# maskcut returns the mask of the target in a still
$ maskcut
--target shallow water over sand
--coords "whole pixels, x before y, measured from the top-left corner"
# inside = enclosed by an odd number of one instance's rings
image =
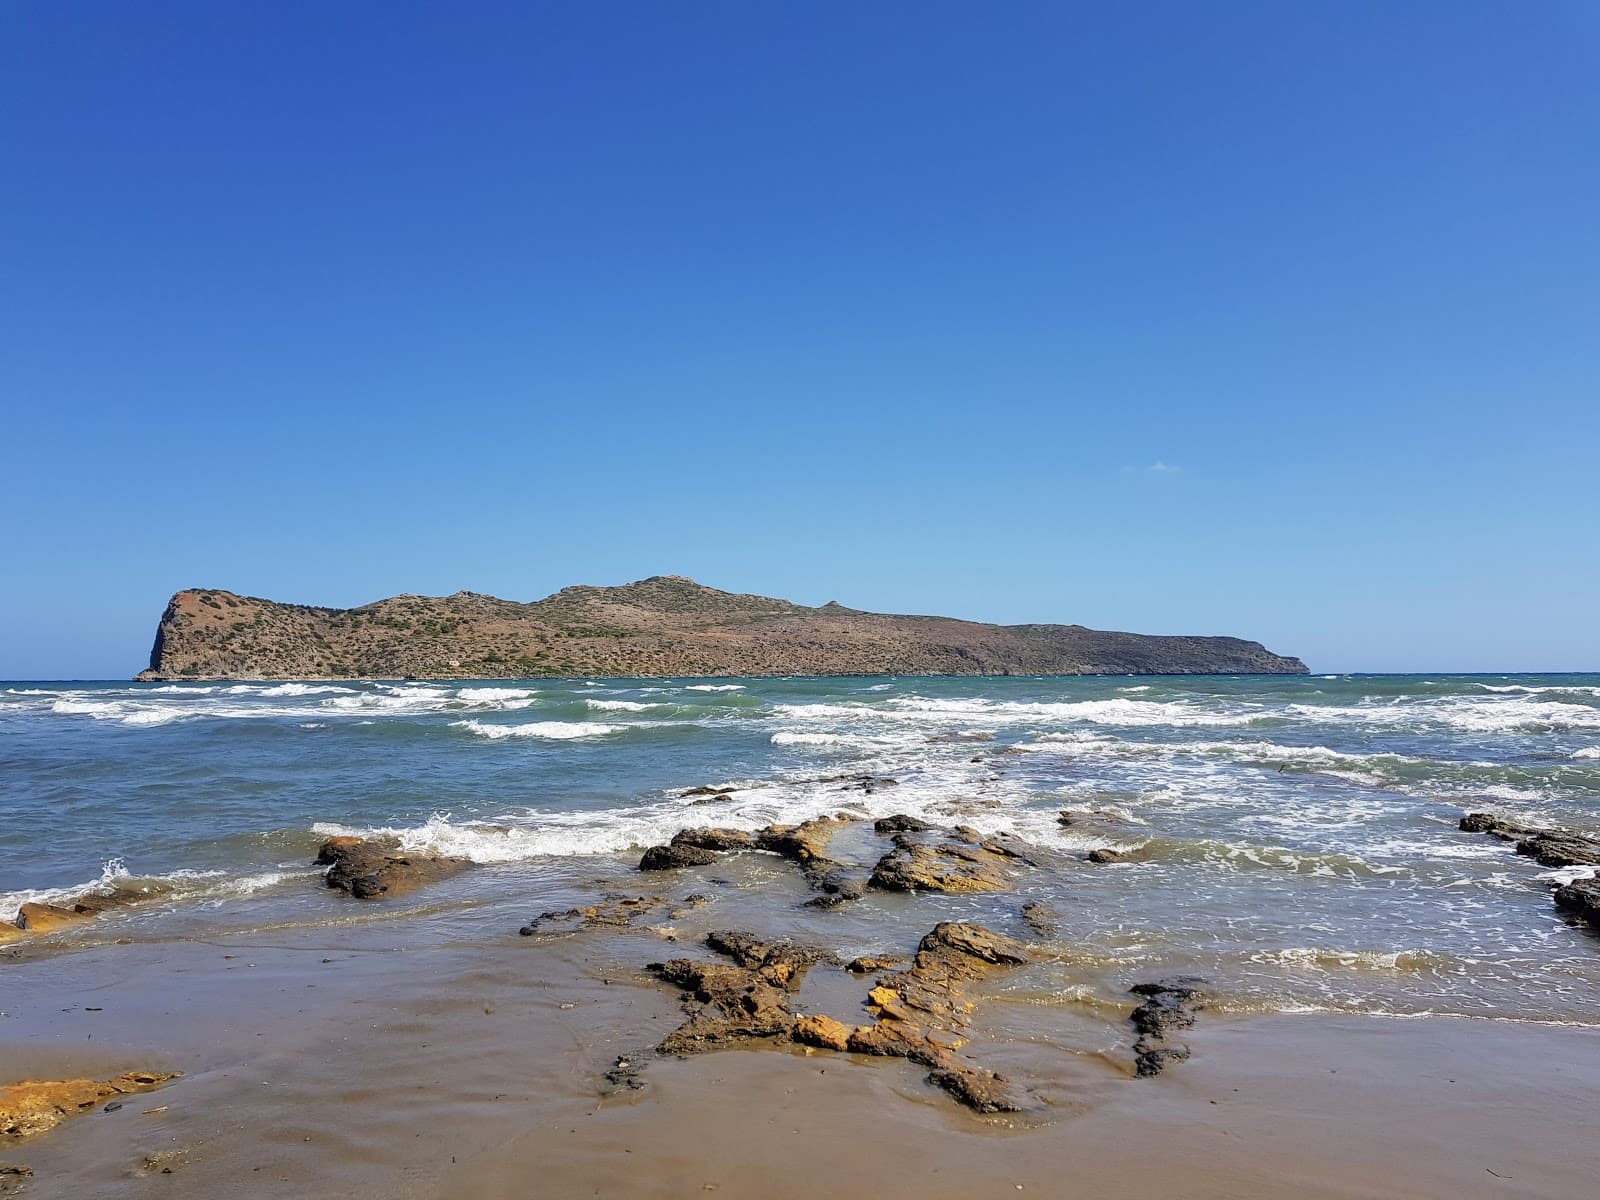
[[[1185,971],[1212,979],[1221,1011],[1433,1013],[1600,1025],[1600,942],[1561,920],[1549,901],[1549,872],[1502,843],[1454,828],[1463,810],[1490,808],[1540,824],[1600,829],[1600,676],[1352,677],[1294,678],[645,680],[99,685],[20,683],[0,686],[0,917],[24,900],[70,895],[91,884],[147,890],[151,899],[63,937],[61,946],[271,935],[302,939],[321,926],[394,923],[409,945],[512,936],[519,916],[593,900],[604,889],[701,891],[721,897],[705,920],[792,934],[849,954],[908,947],[938,919],[972,919],[1041,945],[1041,960],[1000,984],[1001,1012],[1069,1012],[1092,1049],[1098,1022],[1120,1022],[1130,982]],[[1016,893],[917,897],[879,893],[831,912],[800,907],[810,893],[792,866],[768,855],[740,855],[667,881],[633,874],[640,850],[691,824],[749,828],[839,811],[867,817],[898,813],[1018,835],[1065,856],[1063,864],[1021,873]],[[327,834],[388,832],[412,848],[469,856],[484,866],[405,899],[368,906],[328,892],[309,860]],[[866,868],[887,846],[864,823],[839,836],[833,856]],[[1060,915],[1048,937],[1021,925],[1019,904],[1043,900]],[[897,780],[870,792],[848,790],[834,776],[864,772]],[[1092,866],[1080,856],[1102,846],[1136,850],[1133,861]],[[1062,808],[1103,810],[1115,819],[1058,825]],[[726,800],[683,794],[696,785],[732,785]]]

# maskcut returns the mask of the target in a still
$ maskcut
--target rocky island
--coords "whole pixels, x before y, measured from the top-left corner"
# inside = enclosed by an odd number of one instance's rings
[[[358,678],[373,677],[477,678],[591,675],[620,676],[1228,674],[1305,674],[1301,660],[1272,653],[1256,642],[1222,636],[1161,636],[1092,630],[1078,625],[995,625],[950,618],[872,613],[830,603],[813,608],[774,598],[724,592],[678,576],[659,576],[616,587],[572,586],[534,603],[521,603],[464,591],[445,597],[403,595],[348,610],[273,602],[214,589],[187,589],[174,594],[160,620],[145,680]]]

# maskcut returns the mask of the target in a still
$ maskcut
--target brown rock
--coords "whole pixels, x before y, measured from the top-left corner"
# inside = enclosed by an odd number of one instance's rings
[[[63,1081],[26,1081],[0,1089],[0,1140],[19,1140],[46,1131],[69,1117],[90,1111],[100,1103],[115,1096],[149,1091],[176,1077],[173,1073],[131,1072],[105,1081],[79,1079]]]
[[[667,870],[691,866],[703,866],[719,861],[721,856],[719,852],[694,846],[670,844],[650,847],[646,850],[639,864],[639,871]]]
[[[0,924],[0,945],[32,937],[44,936],[90,922],[109,911],[129,906],[154,895],[154,891],[115,890],[87,892],[61,905],[30,902],[22,904],[14,921]]]
[[[684,991],[687,1020],[657,1047],[662,1054],[692,1054],[745,1040],[789,1036],[797,1021],[789,1000],[811,966],[830,957],[823,951],[786,942],[766,943],[750,934],[736,931],[720,931],[707,935],[707,946],[736,960],[734,965],[679,959],[649,964],[647,969]]]
[[[986,849],[952,844],[930,844],[906,841],[880,858],[872,873],[869,885],[885,890],[960,893],[1007,890],[1013,885],[1013,879],[1005,856]]]
[[[1054,935],[1058,928],[1059,915],[1054,908],[1043,902],[1036,901],[1026,903],[1022,906],[1021,913],[1023,920],[1029,927],[1042,936],[1049,937]]]
[[[658,911],[671,905],[673,901],[661,896],[642,896],[638,897],[612,897],[593,905],[542,913],[518,930],[521,936],[530,936],[545,932],[569,932],[578,928],[608,927],[613,928],[626,927],[638,918]]]
[[[831,907],[860,897],[864,891],[864,882],[850,877],[846,866],[827,857],[827,848],[836,832],[857,818],[843,815],[813,818],[798,825],[771,825],[753,833],[719,828],[692,828],[679,831],[668,845],[648,849],[639,867],[644,871],[689,865],[706,865],[717,860],[720,853],[755,850],[776,854],[800,866],[812,888],[823,894],[809,903],[815,907]]]
[[[909,1059],[930,1069],[928,1080],[979,1112],[1015,1111],[1018,1106],[1004,1078],[957,1056],[972,1005],[963,997],[967,986],[995,969],[1028,961],[1021,943],[980,926],[961,923],[942,923],[923,938],[910,969],[885,976],[868,994],[868,1009],[876,1023],[848,1029],[840,1022],[825,1018],[806,1018],[817,1022],[802,1035],[797,1026],[794,1036],[807,1044],[836,1048],[841,1032],[849,1052]]]
[[[751,848],[752,836],[748,832],[718,828],[697,828],[681,830],[669,841],[672,846],[689,846],[707,850],[724,851]]]
[[[327,885],[361,899],[399,896],[454,875],[474,865],[470,859],[401,851],[397,847],[350,836],[340,836],[327,840],[319,850],[316,863],[331,865],[326,877]]]

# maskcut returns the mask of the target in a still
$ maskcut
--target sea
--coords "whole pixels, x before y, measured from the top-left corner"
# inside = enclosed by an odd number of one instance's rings
[[[22,681],[0,684],[0,920],[28,900],[66,900],[90,890],[137,892],[141,901],[63,936],[61,948],[308,929],[370,918],[416,922],[411,936],[516,938],[496,899],[510,897],[530,914],[612,888],[662,886],[633,870],[642,850],[691,825],[752,829],[841,811],[861,818],[901,814],[1023,837],[1057,856],[1006,893],[911,898],[876,892],[832,912],[802,907],[808,892],[790,863],[753,853],[687,871],[682,887],[731,888],[765,910],[764,925],[854,951],[911,946],[934,919],[975,919],[1038,943],[1041,963],[1011,983],[1017,1004],[1114,1008],[1131,982],[1179,973],[1206,977],[1225,1011],[1361,1013],[1600,1025],[1600,937],[1561,919],[1549,892],[1584,869],[1548,870],[1496,839],[1458,830],[1462,813],[1488,809],[1532,824],[1600,832],[1600,675],[1352,675],[1296,677],[832,678],[135,683]],[[468,857],[482,866],[400,900],[359,902],[326,889],[313,859],[319,842],[336,833],[391,837],[407,848]],[[879,852],[866,822],[838,854],[866,869]],[[1019,924],[1019,905],[1033,900],[1054,910],[1057,927],[1046,934]],[[1086,853],[1100,847],[1130,851],[1127,860],[1093,865]],[[1062,810],[1095,810],[1100,816],[1063,825]],[[862,790],[852,775],[895,781]]]

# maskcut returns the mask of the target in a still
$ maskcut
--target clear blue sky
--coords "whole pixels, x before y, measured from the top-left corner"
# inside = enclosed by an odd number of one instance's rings
[[[661,572],[807,602],[1164,632],[1236,632],[1327,670],[1600,669],[1600,5],[1585,2],[1073,3],[142,3],[17,0],[0,7],[0,463],[0,677],[121,677],[141,668],[164,600],[191,584],[333,606],[464,588],[530,600],[571,582],[614,583]]]

